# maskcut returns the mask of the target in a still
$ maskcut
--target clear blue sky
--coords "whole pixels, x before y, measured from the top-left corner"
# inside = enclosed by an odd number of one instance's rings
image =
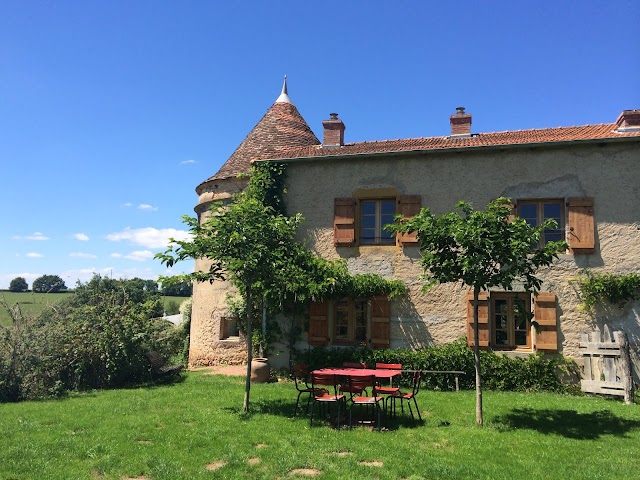
[[[167,272],[151,255],[164,248],[168,234],[179,236],[184,229],[180,216],[193,213],[197,198],[193,188],[216,171],[279,95],[283,74],[288,74],[290,97],[316,134],[321,137],[321,121],[337,111],[347,126],[346,141],[354,141],[447,135],[448,119],[458,105],[473,114],[473,132],[483,132],[613,122],[623,109],[640,108],[640,1],[464,1],[450,2],[332,1],[214,2],[126,1],[0,1],[0,156],[2,179],[0,190],[0,288],[7,288],[11,278],[24,275],[30,284],[40,274],[58,274],[71,286],[95,272],[116,277],[154,278]],[[173,270],[191,270],[190,263]]]

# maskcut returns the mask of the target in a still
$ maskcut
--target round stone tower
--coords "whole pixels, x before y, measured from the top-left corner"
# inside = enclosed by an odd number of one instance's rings
[[[247,184],[246,178],[238,178],[239,174],[248,172],[252,161],[267,156],[272,157],[282,151],[295,147],[316,145],[320,143],[288,96],[285,76],[282,92],[278,98],[216,174],[196,187],[199,200],[195,210],[201,223],[210,214],[208,208],[214,202],[230,202],[235,194],[242,190]],[[216,281],[193,284],[193,306],[191,324],[189,366],[246,363],[246,350],[244,340],[238,335],[237,320],[230,315],[226,301],[227,295],[236,291],[229,282]],[[212,261],[205,259],[196,260],[195,270],[208,271]]]

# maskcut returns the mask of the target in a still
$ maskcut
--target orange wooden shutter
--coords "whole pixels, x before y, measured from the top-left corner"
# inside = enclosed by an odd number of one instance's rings
[[[507,219],[508,224],[509,223],[513,222],[517,215],[517,205],[516,200],[512,200],[510,208],[511,208],[511,212]]]
[[[355,227],[356,201],[352,198],[336,198],[334,202],[334,246],[355,246]]]
[[[540,292],[534,298],[534,319],[538,324],[539,328],[536,332],[536,339],[535,346],[537,350],[554,351],[558,351],[557,313],[557,305],[555,292]]]
[[[386,296],[379,296],[371,299],[371,341],[370,343],[372,348],[390,348],[390,302]]]
[[[580,198],[568,198],[568,205],[569,244],[573,253],[592,253],[595,249],[595,225],[593,209],[593,198],[582,197]]]
[[[329,343],[328,330],[328,311],[329,307],[327,301],[319,302],[311,301],[309,307],[309,316],[308,343],[311,345],[325,345]]]
[[[421,206],[421,195],[405,195],[398,198],[398,204],[397,213],[404,216],[405,218],[410,219],[415,215],[419,213]],[[399,245],[418,245],[417,232],[413,232],[411,233],[402,233],[397,235],[397,241]]]
[[[488,348],[489,346],[490,333],[489,324],[489,303],[488,292],[479,292],[478,303],[478,320],[479,348]],[[474,295],[473,291],[466,291],[467,307],[467,340],[468,346],[473,347],[474,345],[474,308],[473,303]]]

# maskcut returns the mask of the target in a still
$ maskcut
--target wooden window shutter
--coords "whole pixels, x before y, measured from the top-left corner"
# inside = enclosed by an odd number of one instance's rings
[[[488,348],[489,346],[490,333],[489,324],[489,299],[488,292],[479,292],[478,305],[479,348]],[[474,304],[473,306],[474,295],[473,291],[466,291],[467,307],[467,346],[474,347]]]
[[[334,246],[355,246],[355,229],[356,207],[356,200],[353,198],[335,198],[334,205]]]
[[[511,212],[509,216],[507,218],[507,223],[509,223],[513,222],[516,217],[517,213],[517,202],[516,200],[512,200],[510,207],[511,208]]]
[[[421,206],[421,195],[405,195],[398,198],[398,204],[397,213],[409,219],[419,213]],[[397,243],[400,245],[418,245],[417,232],[409,233],[403,233],[397,235]]]
[[[568,207],[569,245],[573,253],[593,253],[595,249],[595,226],[593,204],[593,198],[582,197],[578,198],[568,198]]]
[[[319,302],[310,301],[309,309],[308,345],[327,345],[329,341],[328,332],[328,316],[329,306],[327,301]]]
[[[372,348],[390,348],[390,302],[386,296],[379,296],[371,298],[371,336],[370,343]]]
[[[539,328],[536,332],[536,337],[535,346],[537,350],[554,351],[558,351],[557,313],[557,303],[555,293],[551,292],[540,292],[534,298],[534,319],[538,324]]]

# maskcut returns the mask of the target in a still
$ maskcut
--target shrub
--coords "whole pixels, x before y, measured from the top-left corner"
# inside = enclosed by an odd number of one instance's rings
[[[459,377],[460,388],[469,389],[475,388],[475,376],[473,352],[466,344],[466,340],[462,339],[455,342],[413,350],[409,349],[377,350],[362,348],[328,348],[318,347],[303,351],[294,352],[295,363],[305,363],[311,369],[341,365],[346,361],[362,362],[372,367],[377,363],[401,363],[404,369],[415,370],[464,371],[465,375]],[[560,379],[560,372],[564,359],[533,354],[525,358],[518,357],[512,358],[499,353],[482,351],[483,384],[487,389],[514,391],[566,391],[567,387]],[[425,386],[430,389],[441,390],[453,389],[455,384],[453,375],[436,374],[423,376]]]
[[[179,313],[179,307],[178,303],[174,300],[170,300],[166,303],[165,307],[165,311],[166,315],[175,315]]]

